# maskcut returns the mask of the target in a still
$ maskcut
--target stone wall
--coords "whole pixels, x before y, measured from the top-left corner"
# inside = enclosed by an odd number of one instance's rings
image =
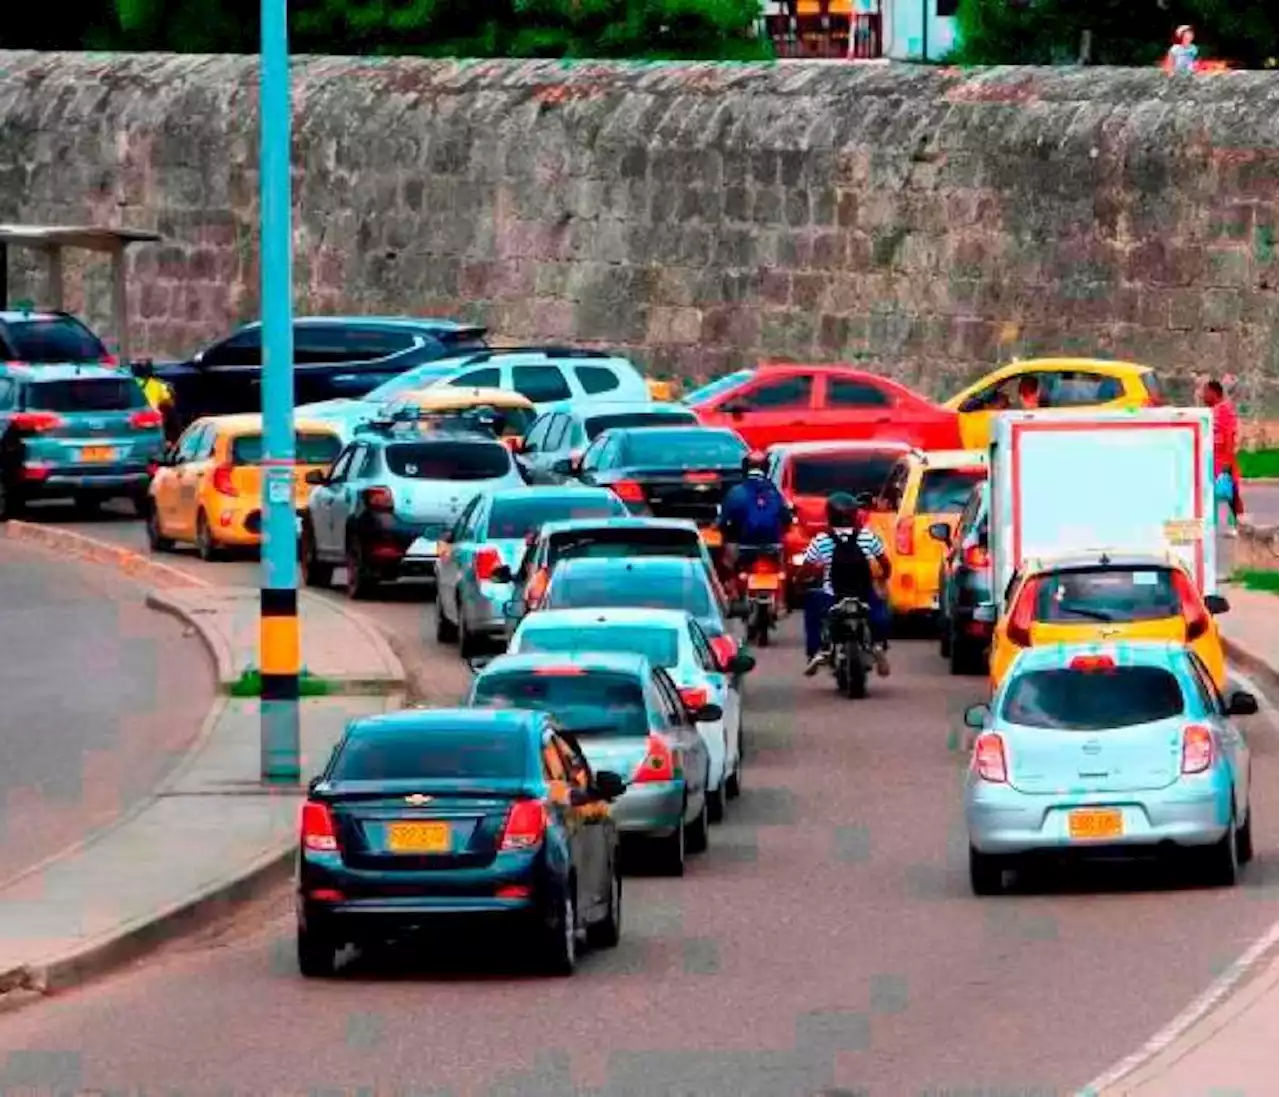
[[[765,357],[863,362],[940,396],[1003,357],[1059,352],[1138,358],[1159,366],[1175,387],[1197,371],[1236,373],[1245,407],[1274,419],[1277,393],[1277,87],[1273,73],[1241,73],[1173,81],[1156,71],[1011,69],[964,72],[891,65],[629,65],[328,59],[301,59],[295,69],[295,208],[297,309],[304,312],[405,312],[475,317],[506,339],[572,341],[627,348],[660,373],[711,374]],[[159,356],[183,354],[257,312],[256,58],[62,55],[0,53],[0,221],[103,222],[159,229],[167,243],[137,252],[130,297],[135,345]],[[106,327],[106,273],[92,264],[74,269],[69,304]],[[40,299],[40,281],[20,267],[14,293]]]

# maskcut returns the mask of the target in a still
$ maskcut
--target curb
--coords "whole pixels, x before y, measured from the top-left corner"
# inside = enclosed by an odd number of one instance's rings
[[[8,539],[62,550],[91,562],[113,566],[126,575],[165,588],[207,588],[213,585],[183,570],[154,560],[148,555],[58,527],[44,526],[18,520],[0,523],[0,527]]]
[[[1250,651],[1245,647],[1223,635],[1222,640],[1229,662],[1241,669],[1260,686],[1264,695],[1274,705],[1280,704],[1280,672],[1266,659]]]

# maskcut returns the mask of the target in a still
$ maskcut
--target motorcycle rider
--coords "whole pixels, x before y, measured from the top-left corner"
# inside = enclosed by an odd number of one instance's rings
[[[787,501],[775,484],[766,476],[767,458],[757,450],[745,455],[742,464],[744,479],[727,493],[722,504],[717,524],[722,534],[724,545],[723,568],[730,581],[734,581],[738,561],[758,550],[781,545],[785,532],[793,522],[793,515]]]
[[[807,591],[804,604],[807,665],[804,674],[810,677],[831,658],[825,634],[825,622],[830,609],[841,599],[851,597],[864,601],[869,609],[869,624],[873,642],[872,654],[878,675],[887,676],[890,672],[887,654],[888,606],[877,590],[871,564],[878,565],[880,582],[887,581],[891,573],[891,565],[884,543],[874,531],[862,526],[858,503],[850,494],[839,492],[827,499],[827,529],[817,534],[808,545],[804,557],[805,567],[823,567],[822,584]]]

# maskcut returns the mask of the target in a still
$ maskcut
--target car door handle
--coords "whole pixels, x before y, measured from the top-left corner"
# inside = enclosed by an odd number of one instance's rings
[[[876,423],[881,424],[888,423],[892,421],[892,417],[888,415],[877,416]]]

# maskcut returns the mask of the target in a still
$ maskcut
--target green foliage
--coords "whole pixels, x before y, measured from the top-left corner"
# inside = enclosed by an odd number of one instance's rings
[[[1260,449],[1262,450],[1241,451],[1238,455],[1240,474],[1243,479],[1280,479],[1280,452],[1275,449]]]
[[[1230,581],[1252,591],[1274,594],[1280,594],[1280,571],[1273,569],[1240,569],[1231,576]]]

